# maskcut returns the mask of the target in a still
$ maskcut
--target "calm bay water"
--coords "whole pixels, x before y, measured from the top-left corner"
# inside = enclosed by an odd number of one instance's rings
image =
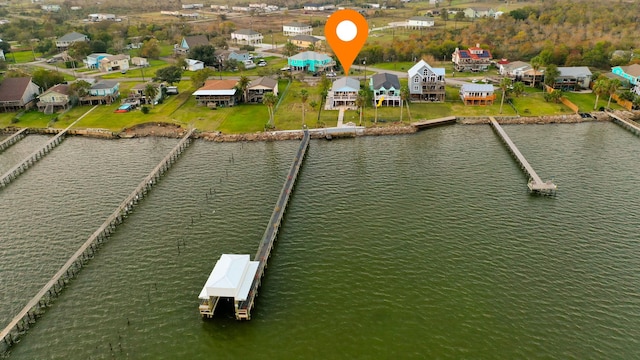
[[[220,253],[255,253],[298,143],[294,142],[229,144],[195,142],[30,331],[12,351],[11,358],[22,359],[336,358],[632,358],[640,352],[640,270],[638,166],[639,139],[609,122],[572,125],[521,125],[504,127],[543,179],[553,178],[560,188],[556,198],[531,197],[526,193],[526,178],[488,126],[448,126],[409,136],[350,139],[330,142],[313,140],[250,322],[236,322],[228,310],[210,322],[199,319],[196,298]],[[7,322],[177,142],[168,138],[116,141],[70,138],[0,194],[0,321]],[[0,155],[0,167],[8,168],[25,155],[14,147]],[[17,144],[31,151],[46,140],[28,137]]]

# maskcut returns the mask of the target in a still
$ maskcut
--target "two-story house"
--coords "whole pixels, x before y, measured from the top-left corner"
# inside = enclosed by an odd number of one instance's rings
[[[612,68],[612,73],[623,78],[623,79],[627,80],[631,87],[631,90],[638,95],[640,95],[640,64],[634,64],[626,66],[617,66]]]
[[[196,35],[192,36],[186,36],[181,40],[180,44],[174,45],[174,53],[177,55],[186,55],[191,48],[198,46],[208,45],[210,44],[207,36],[203,35]]]
[[[92,69],[98,69],[101,60],[106,57],[108,56],[112,56],[111,54],[105,53],[94,53],[87,55],[85,59],[83,59],[83,62],[87,68]]]
[[[70,93],[68,84],[58,84],[46,90],[43,94],[38,96],[38,110],[47,114],[51,114],[58,110],[66,110],[70,105],[70,100],[69,95]]]
[[[408,70],[408,83],[410,95],[413,100],[420,101],[443,102],[445,99],[445,68],[433,68],[423,60],[421,60]]]
[[[557,67],[559,74],[555,79],[553,87],[567,90],[582,89],[588,89],[592,79],[592,74],[588,67],[584,66],[579,67]]]
[[[480,106],[492,105],[496,98],[494,91],[494,86],[491,84],[482,84],[466,83],[461,86],[460,91],[460,97],[465,105],[482,105]]]
[[[128,103],[134,103],[138,105],[140,104],[155,103],[163,96],[162,92],[163,84],[154,82],[148,82],[144,83],[137,84],[131,88],[130,93],[126,101]],[[147,100],[147,98],[145,95],[145,90],[149,84],[157,89],[156,96],[152,99]]]
[[[87,95],[82,97],[79,99],[81,104],[95,105],[102,104],[110,104],[116,100],[120,96],[119,89],[119,84],[117,81],[101,80],[90,87]]]
[[[251,81],[247,87],[247,97],[246,102],[251,103],[262,103],[265,94],[270,92],[277,96],[278,96],[278,81],[271,78],[265,77],[261,77]]]
[[[231,33],[231,40],[237,43],[243,44],[250,45],[262,44],[263,40],[263,35],[260,33],[250,29],[241,29],[235,31]]]
[[[471,7],[466,9],[465,8],[464,13],[467,18],[475,18],[490,17],[494,18],[495,16],[495,10],[491,8],[485,7]]]
[[[293,22],[291,23],[283,24],[283,33],[285,36],[308,35],[312,35],[312,26],[310,25],[297,22]]]
[[[15,78],[4,78],[0,84],[0,111],[4,112],[17,111],[31,107],[33,101],[39,93],[40,89],[36,84],[32,82],[30,77],[19,77]]]
[[[88,36],[77,32],[71,32],[57,39],[56,40],[56,47],[60,50],[65,50],[72,44],[76,42],[82,42],[80,41],[88,42],[89,40]]]
[[[331,89],[328,94],[325,108],[328,110],[337,109],[341,107],[345,107],[348,109],[356,109],[356,101],[360,87],[360,82],[356,79],[348,77],[343,77],[333,82]]]
[[[374,97],[374,103],[383,106],[401,106],[400,83],[398,78],[396,75],[387,73],[379,73],[372,76],[369,81],[369,88],[373,91]]]
[[[478,43],[476,46],[468,48],[467,50],[456,48],[452,56],[452,61],[455,65],[455,71],[471,71],[475,72],[487,70],[491,64],[492,56],[489,50],[482,49]]]
[[[332,58],[325,54],[320,53],[313,51],[306,51],[295,55],[288,58],[288,65],[294,70],[299,70],[303,71],[316,72],[329,70],[333,68],[336,64]]]
[[[107,56],[103,58],[99,61],[99,69],[104,72],[115,71],[127,71],[129,68],[129,63],[130,55],[120,54],[116,55]]]

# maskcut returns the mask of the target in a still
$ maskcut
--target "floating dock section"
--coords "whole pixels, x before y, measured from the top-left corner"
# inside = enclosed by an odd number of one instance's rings
[[[448,124],[455,124],[456,122],[456,117],[454,116],[449,116],[451,117],[446,117],[428,120],[424,120],[411,123],[411,127],[412,126],[419,130]]]
[[[26,137],[28,129],[27,128],[23,128],[12,135],[0,143],[0,152],[2,152],[25,137]]]
[[[543,182],[529,163],[496,120],[492,117],[490,117],[492,127],[507,146],[509,150],[529,177],[528,188],[533,193],[548,195],[554,194],[558,187],[553,182],[549,181]]]
[[[61,291],[66,284],[76,275],[88,260],[92,258],[100,246],[115,230],[118,225],[122,223],[127,215],[132,212],[136,204],[141,200],[178,158],[181,154],[190,144],[194,129],[191,129],[170,152],[141,182],[135,189],[116,209],[106,220],[70,258],[0,333],[0,355],[14,344],[44,312],[46,308]]]
[[[42,158],[63,141],[69,129],[97,107],[96,105],[63,130],[59,132],[40,149],[34,152],[22,161],[16,165],[0,177],[0,188],[4,188],[38,161]]]
[[[633,122],[630,121],[614,114],[610,112],[607,112],[607,116],[608,114],[613,120],[613,122],[619,125],[628,130],[637,136],[640,136],[640,127]]]
[[[251,316],[251,310],[254,306],[255,298],[267,265],[268,258],[269,258],[281,224],[289,199],[308,148],[310,136],[308,130],[305,128],[303,137],[282,189],[279,197],[261,241],[254,260],[259,262],[257,270],[254,277],[246,300],[239,302],[235,311],[236,320],[250,320]]]

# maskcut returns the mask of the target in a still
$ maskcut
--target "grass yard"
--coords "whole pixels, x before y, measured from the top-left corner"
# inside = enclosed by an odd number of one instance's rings
[[[149,60],[149,67],[139,68],[131,68],[124,74],[118,71],[103,75],[101,78],[106,79],[134,78],[144,78],[149,80],[155,76],[157,71],[162,68],[168,66],[168,62],[161,60]]]
[[[28,51],[20,51],[12,52],[8,54],[6,54],[6,58],[8,63],[12,63],[19,64],[31,62],[35,60],[33,52],[30,50],[26,50]]]
[[[595,94],[591,93],[581,93],[565,92],[564,96],[579,107],[579,112],[589,112],[594,111],[595,98],[596,98]],[[608,95],[600,96],[596,109],[596,110],[602,107],[607,107]],[[613,99],[610,104],[610,107],[615,110],[624,110],[624,108],[619,105]]]

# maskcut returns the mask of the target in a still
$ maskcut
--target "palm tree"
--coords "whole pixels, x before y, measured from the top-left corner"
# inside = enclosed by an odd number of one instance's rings
[[[531,59],[531,65],[534,71],[533,74],[533,82],[532,87],[536,88],[535,87],[536,80],[536,76],[538,69],[541,67],[542,63],[542,59],[538,56],[536,56]]]
[[[302,105],[302,122],[304,126],[305,120],[305,105],[308,99],[308,97],[309,95],[307,90],[306,89],[302,89],[300,92],[300,98]]]
[[[607,108],[611,107],[610,106],[611,99],[613,94],[615,94],[621,84],[620,80],[616,79],[610,79],[608,82],[607,87],[607,91],[609,95],[608,103],[607,104]]]
[[[145,87],[143,91],[147,104],[149,104],[150,103],[154,108],[154,100],[155,98],[158,94],[158,89],[155,85],[154,83],[148,83]]]
[[[246,91],[248,86],[250,82],[249,78],[243,75],[244,76],[241,76],[236,85],[236,89],[241,92],[242,96],[243,102],[246,102]]]
[[[513,83],[513,88],[512,90],[515,97],[519,97],[521,95],[525,92],[525,86],[523,82],[518,81],[518,82]]]
[[[355,102],[356,107],[359,109],[359,125],[362,126],[363,110],[366,100],[366,96],[365,91],[362,89],[358,91],[358,93]]]
[[[501,79],[499,86],[502,91],[502,95],[499,113],[502,114],[504,100],[507,92],[512,85],[512,80],[509,78],[505,77]]]
[[[549,64],[545,70],[544,83],[550,87],[554,87],[557,78],[560,74],[560,73],[556,65],[552,64]]]
[[[264,95],[263,99],[263,103],[267,106],[269,114],[269,120],[268,125],[271,129],[275,127],[274,120],[274,107],[278,100],[277,96],[271,92],[269,92]]]
[[[592,89],[593,91],[596,95],[596,100],[594,106],[594,110],[596,110],[600,96],[605,94],[608,90],[608,86],[607,82],[609,82],[605,79],[599,79],[595,81],[595,82]]]

